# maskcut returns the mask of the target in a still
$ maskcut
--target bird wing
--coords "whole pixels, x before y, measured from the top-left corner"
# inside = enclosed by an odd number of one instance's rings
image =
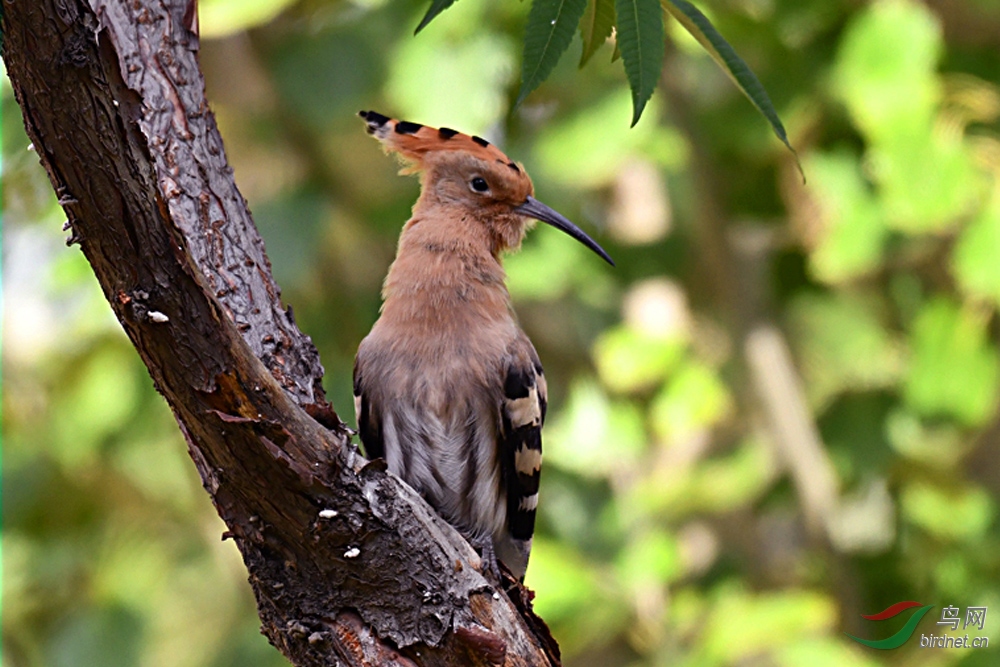
[[[524,353],[514,356],[506,371],[501,409],[500,448],[504,484],[506,488],[508,529],[514,541],[529,542],[534,530],[542,457],[541,430],[547,407],[547,389],[542,367],[534,350],[525,337],[519,341]],[[525,548],[525,561],[530,542]]]
[[[370,397],[366,395],[362,388],[362,376],[359,362],[360,354],[355,361],[353,376],[353,390],[358,431],[368,459],[373,460],[379,458],[385,458],[385,448],[382,434],[381,419],[376,408],[372,403]]]

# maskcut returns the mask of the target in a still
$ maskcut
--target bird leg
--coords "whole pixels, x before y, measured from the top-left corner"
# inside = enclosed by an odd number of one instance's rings
[[[487,579],[491,585],[500,586],[503,580],[501,575],[499,562],[496,554],[491,536],[473,537],[468,538],[471,546],[480,554],[481,560],[481,572]]]

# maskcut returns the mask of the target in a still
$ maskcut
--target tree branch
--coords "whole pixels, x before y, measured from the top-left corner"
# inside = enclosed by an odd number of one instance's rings
[[[405,484],[357,454],[342,423],[324,397],[318,352],[284,309],[262,244],[228,166],[222,141],[206,101],[188,0],[36,0],[4,3],[2,54],[28,133],[67,214],[71,243],[79,243],[114,311],[176,417],[204,485],[244,557],[266,636],[297,666],[404,664],[431,665],[558,665],[558,649],[543,622],[531,613],[529,593],[514,585],[509,596],[486,583],[475,551]]]

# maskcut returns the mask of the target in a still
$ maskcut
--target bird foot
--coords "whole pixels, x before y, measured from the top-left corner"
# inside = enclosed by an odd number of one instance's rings
[[[476,538],[470,539],[470,543],[477,552],[479,552],[481,559],[481,572],[490,584],[496,587],[501,586],[503,580],[500,570],[500,565],[496,555],[492,539],[488,536],[484,538]]]

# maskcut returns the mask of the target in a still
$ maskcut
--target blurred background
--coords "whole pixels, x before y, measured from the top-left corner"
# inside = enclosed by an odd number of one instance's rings
[[[427,3],[410,0],[201,0],[201,62],[231,164],[262,232],[285,300],[321,351],[328,394],[344,420],[353,425],[350,372],[355,349],[377,316],[380,285],[419,187],[364,133],[359,108],[486,136],[527,167],[540,198],[587,229],[618,261],[614,269],[556,230],[538,228],[506,263],[517,310],[546,367],[551,400],[538,531],[526,582],[562,647],[567,666],[880,665],[1000,665],[1000,425],[997,407],[1000,384],[1000,3],[996,0],[708,0],[697,3],[763,81],[787,127],[808,181],[761,117],[702,49],[671,20],[662,82],[635,129],[625,76],[608,43],[579,71],[579,37],[546,83],[513,113],[528,2],[462,0],[413,37]],[[3,179],[3,656],[8,667],[92,666],[221,667],[287,665],[261,634],[244,568],[196,475],[172,416],[114,318],[78,248],[63,245],[62,213],[24,131],[6,79],[2,81]],[[941,634],[940,608],[987,606],[986,628],[953,632],[990,637],[991,650],[920,649],[917,636],[897,651],[873,651],[845,637],[888,638],[908,616],[875,623],[861,619],[904,599],[935,605],[917,632]]]

